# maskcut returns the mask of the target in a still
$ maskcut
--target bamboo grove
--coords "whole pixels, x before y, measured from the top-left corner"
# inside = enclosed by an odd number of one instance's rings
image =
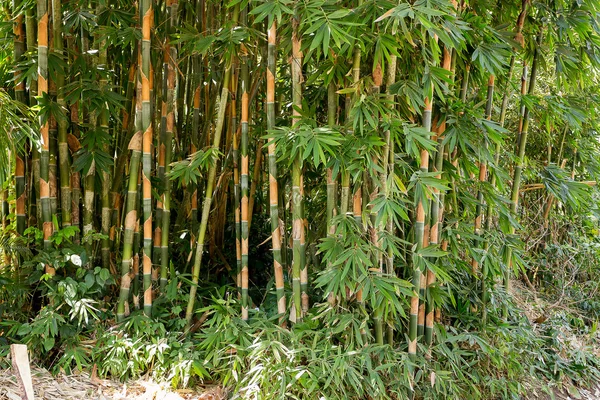
[[[596,125],[600,2],[539,1],[359,0],[233,0],[227,3],[208,0],[94,0],[78,2],[64,0],[2,1],[2,80],[2,162],[5,270],[27,271],[51,285],[95,271],[113,284],[101,301],[119,323],[138,311],[153,319],[171,310],[185,332],[196,329],[213,287],[226,285],[238,300],[241,319],[250,321],[260,308],[290,330],[324,310],[353,310],[362,321],[353,340],[363,343],[389,344],[406,351],[413,360],[435,342],[436,325],[452,325],[459,309],[480,320],[509,321],[511,281],[533,279],[526,263],[524,223],[543,226],[543,244],[567,240],[548,227],[553,215],[568,213],[592,202],[599,164]],[[172,290],[184,295],[174,306]]]

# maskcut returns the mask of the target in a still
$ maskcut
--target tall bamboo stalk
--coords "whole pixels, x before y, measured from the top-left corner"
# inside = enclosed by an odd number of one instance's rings
[[[169,17],[167,33],[167,42],[165,50],[169,57],[167,65],[167,91],[166,95],[167,99],[167,107],[166,130],[164,141],[165,172],[163,202],[161,249],[160,289],[163,294],[168,281],[169,261],[169,236],[171,224],[171,183],[168,177],[170,172],[172,155],[173,138],[175,123],[176,80],[175,69],[177,65],[177,50],[175,46],[171,46],[169,36],[178,22],[178,0],[171,0],[167,2]]]
[[[519,141],[518,145],[517,158],[514,168],[513,179],[511,189],[511,212],[516,216],[519,203],[519,191],[521,183],[521,177],[524,164],[525,152],[527,143],[529,123],[529,110],[526,106],[523,111],[522,121],[520,121],[518,135]],[[528,92],[530,96],[534,93],[537,75],[538,62],[540,41],[542,36],[541,30],[538,37],[538,42],[534,51],[534,55],[531,70]],[[507,292],[510,290],[510,278],[513,259],[512,254],[512,247],[508,246],[505,253],[505,257],[504,261],[506,266],[506,270],[504,276],[504,286]],[[508,234],[513,235],[515,232],[515,227],[511,224]],[[506,305],[503,309],[503,316],[507,319],[508,311]],[[526,69],[524,66],[523,81],[526,81]]]
[[[70,226],[72,217],[71,212],[71,193],[72,195],[70,172],[71,171],[69,150],[67,140],[67,120],[63,118],[58,118],[58,145],[61,194],[61,214],[63,227]],[[62,56],[63,50],[62,21],[62,13],[61,0],[52,0],[53,14],[53,29],[54,51],[60,56]],[[62,109],[66,108],[66,104],[64,94],[65,77],[63,73],[56,73],[57,103]]]
[[[284,322],[283,316],[286,311],[286,303],[284,287],[284,279],[281,252],[281,232],[279,226],[278,195],[277,169],[276,158],[276,146],[272,141],[268,146],[269,193],[272,247],[273,254],[274,270],[278,312],[282,325]],[[269,131],[275,128],[275,86],[276,64],[276,24],[275,19],[268,31],[267,64],[266,81],[267,85],[266,102],[267,129]]]
[[[480,188],[478,192],[478,200],[476,208],[474,228],[474,232],[477,237],[481,237],[482,233],[482,225],[484,200],[483,193]],[[486,103],[485,118],[490,120],[491,118],[493,104],[494,86],[495,76],[491,73],[488,80],[488,87]],[[479,180],[482,184],[487,181],[487,160],[484,158],[488,155],[484,155],[480,160],[479,171]],[[479,264],[475,257],[472,257],[471,264],[473,276],[477,277],[478,273]],[[487,273],[484,265],[484,270],[481,278],[482,288],[485,287],[484,281],[485,281]],[[484,151],[487,151],[487,140],[484,144]],[[479,247],[479,243],[476,243],[476,247]]]
[[[241,208],[240,189],[239,136],[237,130],[237,90],[239,75],[237,60],[236,58],[232,67],[231,94],[230,115],[231,113],[229,128],[231,135],[233,166],[234,211],[235,240],[236,258],[236,282],[239,294],[241,296],[242,277],[241,276],[242,263],[241,236]],[[244,307],[242,306],[242,312]]]
[[[439,189],[434,187],[432,188],[433,198],[431,208],[431,224],[429,234],[429,245],[438,246],[439,240],[441,227],[440,227],[443,216],[443,199]],[[439,123],[435,139],[437,140],[437,147],[434,159],[433,171],[438,173],[435,178],[441,179],[444,155],[444,133],[446,129],[446,122],[443,118]],[[431,345],[433,338],[433,329],[434,315],[435,311],[433,301],[429,295],[429,298],[423,300],[426,301],[424,337],[426,345]],[[449,48],[444,47],[442,66],[446,71],[451,71],[452,57],[452,53]],[[426,276],[426,292],[429,292],[430,288],[435,284],[436,277],[434,273],[431,269],[427,269]]]
[[[44,247],[47,249],[51,247],[50,237],[53,232],[53,227],[50,203],[49,170],[50,146],[49,122],[40,117],[40,124],[41,128],[40,135],[41,140],[40,169],[39,188],[41,209],[42,213]],[[48,13],[46,0],[37,0],[38,29],[37,33],[38,43],[38,96],[45,96],[48,92]],[[54,275],[56,270],[50,265],[46,265],[46,274]]]
[[[110,199],[111,180],[111,169],[101,170],[102,183],[101,188],[101,232],[104,236],[101,243],[101,256],[103,268],[109,269],[111,262],[111,251],[110,230],[112,211]],[[109,134],[109,112],[107,104],[103,103],[99,113],[99,127],[105,134]],[[99,64],[102,69],[108,72],[106,42],[102,40],[98,42],[99,52]],[[100,76],[100,87],[105,89],[108,83],[105,73]],[[104,144],[104,151],[110,153],[109,144]],[[103,7],[98,5],[98,13],[102,12]]]
[[[142,142],[143,138],[141,118],[142,114],[142,89],[141,80],[137,79],[136,111],[135,120],[136,131],[129,144],[128,148],[131,152],[129,167],[128,188],[126,201],[124,231],[121,270],[121,274],[120,295],[117,310],[117,321],[122,321],[126,314],[128,308],[126,305],[129,295],[131,280],[138,281],[138,276],[135,270],[132,277],[130,274],[134,255],[133,248],[134,235],[138,221],[138,191],[139,169],[142,152]],[[141,61],[141,48],[138,52],[139,63]],[[134,291],[138,288],[134,283]],[[138,294],[134,293],[134,297]]]
[[[249,251],[249,224],[248,220],[249,192],[248,188],[249,178],[248,136],[249,126],[249,95],[248,91],[249,79],[248,56],[245,46],[242,45],[241,50],[241,266],[240,279],[242,302],[242,316],[247,318],[248,297]],[[242,24],[247,24],[247,13],[243,11],[242,18]]]
[[[143,262],[143,268],[144,282],[143,286],[144,292],[144,313],[148,316],[152,316],[152,263],[151,259],[152,247],[152,198],[151,194],[152,190],[151,179],[153,129],[152,122],[150,84],[151,72],[151,32],[153,20],[153,0],[142,0],[140,10],[142,22],[142,50],[141,71],[142,93],[142,127],[143,137],[142,141],[143,175],[142,179],[143,197]]]
[[[20,143],[15,154],[15,176],[16,212],[17,231],[18,235],[23,235],[26,224],[26,210],[25,171],[26,148],[25,143]],[[14,58],[15,62],[20,62],[25,51],[25,34],[23,22],[23,14],[19,13],[15,18],[13,29],[14,39]],[[15,99],[22,104],[26,105],[25,88],[25,84],[21,79],[21,73],[16,69],[14,73],[15,85]],[[13,7],[17,10],[17,0],[13,0]]]
[[[500,110],[499,125],[504,128],[509,98],[512,91],[511,86],[512,79],[515,67],[515,55],[513,54],[510,61],[508,74],[506,80],[503,96]],[[529,0],[522,0],[522,9],[517,19],[515,29],[516,33],[515,37],[518,43],[523,44],[523,39],[522,32],[528,8]],[[486,310],[487,298],[486,273],[484,270],[484,275],[482,281],[482,318],[484,325],[487,318]],[[486,225],[485,229],[488,230],[491,228],[493,212],[493,208],[488,206],[486,213],[485,222],[486,220]],[[497,143],[495,150],[495,165],[499,165],[501,150],[501,143]],[[492,187],[495,187],[497,175],[493,174],[490,182]],[[486,251],[488,251],[490,244],[489,240],[485,245]],[[513,52],[516,53],[517,49],[513,49]]]
[[[293,235],[293,282],[294,306],[296,314],[296,320],[300,321],[308,307],[307,282],[307,273],[306,266],[304,262],[302,241],[304,236],[303,205],[303,189],[302,164],[301,155],[298,154],[292,165],[292,202],[293,224],[292,237]],[[292,104],[293,108],[292,115],[292,125],[296,127],[302,106],[302,62],[301,39],[299,35],[299,17],[297,13],[292,18],[292,46],[291,67],[292,89]]]
[[[333,222],[334,215],[337,215],[336,201],[337,189],[337,179],[333,179],[333,172],[332,168],[327,168],[326,173],[326,193],[327,197],[326,210],[326,220],[327,237],[333,237],[336,228]],[[328,101],[327,105],[328,119],[328,127],[333,128],[336,124],[336,115],[338,103],[335,84],[332,79],[328,86]],[[328,293],[328,302],[333,306],[336,300],[333,293]],[[327,260],[328,268],[331,266],[331,260]]]
[[[380,191],[385,193],[387,184],[387,174],[390,140],[389,138],[390,132],[386,130],[383,134],[385,144],[382,149],[382,154],[378,157],[374,157],[373,161],[375,165],[379,164],[382,171],[377,178],[370,178],[371,188],[369,207],[370,221],[369,229],[371,242],[380,249],[381,247],[380,238],[385,229],[384,224],[377,224],[377,213],[373,206],[373,201],[375,201]],[[375,329],[375,334],[376,344],[384,345],[383,315],[385,307],[385,301],[380,305],[375,307],[373,318]],[[383,73],[381,63],[374,65],[374,70],[372,74],[373,80],[372,93],[379,96],[383,79]],[[373,258],[375,266],[378,270],[379,274],[383,274],[383,252],[378,252]],[[381,116],[376,113],[373,118],[379,119]]]
[[[194,305],[202,259],[205,238],[212,201],[216,174],[217,164],[215,161],[210,167],[207,180],[205,197],[202,210],[202,217],[199,230],[192,276],[192,284],[186,312],[186,318],[187,326],[189,329],[194,310]],[[224,72],[222,92],[220,99],[218,112],[212,147],[215,152],[219,149],[220,143],[225,117],[226,108],[229,95],[229,86],[231,74],[231,65],[227,65]]]
[[[416,359],[418,322],[419,304],[419,293],[421,284],[422,274],[420,262],[417,262],[417,256],[413,257],[415,262],[413,274],[413,294],[411,298],[410,305],[409,336],[408,350],[409,355],[412,359]],[[414,253],[418,254],[423,247],[425,224],[426,215],[425,214],[425,200],[422,198],[417,200],[415,226],[415,235]],[[431,131],[432,111],[432,101],[429,97],[425,97],[425,105],[423,113],[423,126],[428,132]],[[427,150],[421,150],[420,155],[420,170],[424,173],[428,171],[429,165],[429,154]]]
[[[27,215],[29,215],[29,220],[28,225],[34,225],[34,221],[38,222],[38,228],[41,221],[40,217],[41,213],[40,188],[40,149],[32,140],[31,147],[31,176],[29,181],[29,185],[25,186],[29,188],[28,193]],[[31,6],[26,11],[26,45],[27,51],[33,52],[38,51],[36,31],[37,14]],[[36,104],[36,97],[38,94],[38,79],[31,81],[28,96],[28,103],[31,107]],[[39,75],[39,64],[38,66],[38,77]],[[46,28],[47,26],[47,18],[46,20]]]
[[[390,183],[395,181],[395,143],[389,131],[385,135],[386,145],[388,151],[386,163],[384,165],[384,172],[386,175],[383,189],[387,197],[389,191]],[[391,89],[392,85],[396,82],[397,66],[397,56],[391,55],[388,67],[386,81],[386,99],[391,102],[393,102],[395,97]],[[395,276],[394,263],[394,256],[393,249],[389,248],[386,255],[386,273],[391,276]],[[394,327],[392,323],[389,323],[387,331],[387,341],[390,346],[393,345],[394,337]],[[394,233],[394,223],[392,218],[389,217],[386,228],[388,234],[393,235]]]

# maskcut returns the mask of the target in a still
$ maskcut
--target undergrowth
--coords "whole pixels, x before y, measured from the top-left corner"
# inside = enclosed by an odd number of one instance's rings
[[[364,342],[364,316],[357,310],[333,309],[328,303],[312,308],[310,317],[290,330],[279,326],[277,318],[270,318],[263,312],[256,309],[247,323],[240,318],[238,300],[223,289],[214,292],[211,303],[198,311],[206,321],[195,332],[185,336],[174,319],[150,320],[136,311],[120,326],[90,318],[65,318],[60,313],[61,306],[46,305],[32,322],[3,321],[0,351],[3,357],[9,353],[8,343],[13,340],[29,344],[37,362],[56,372],[70,372],[74,369],[89,369],[96,364],[100,376],[123,380],[147,376],[160,381],[168,381],[175,387],[192,385],[202,382],[217,382],[228,388],[232,398],[255,399],[289,398],[294,399],[407,399],[414,395],[418,399],[460,398],[479,399],[519,399],[532,381],[585,384],[600,379],[600,361],[594,353],[598,338],[595,324],[590,328],[563,312],[539,324],[533,324],[524,316],[516,317],[511,324],[492,318],[485,331],[476,333],[475,326],[463,325],[459,328],[436,324],[435,343],[429,350],[420,346],[417,359],[409,359],[405,342],[388,345],[375,345],[367,330],[367,343]],[[512,308],[513,316],[522,315],[521,310]]]

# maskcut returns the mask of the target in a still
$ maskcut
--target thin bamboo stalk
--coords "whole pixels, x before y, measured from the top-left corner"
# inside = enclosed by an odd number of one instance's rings
[[[440,227],[443,216],[443,201],[439,189],[432,188],[433,198],[431,212],[431,225],[429,235],[430,239],[429,244],[433,246],[437,246],[439,242],[440,232]],[[445,119],[439,122],[436,138],[438,143],[434,161],[433,171],[437,172],[436,178],[441,179],[443,165],[444,153],[443,135],[446,128],[446,122]],[[424,337],[426,345],[430,346],[433,340],[433,327],[435,308],[432,299],[429,297],[426,301],[426,308]],[[451,70],[452,52],[448,49],[444,47],[443,68],[449,71]],[[436,277],[433,271],[428,269],[426,275],[426,291],[428,292],[435,283]]]
[[[299,154],[292,165],[292,200],[293,228],[292,232],[293,240],[293,283],[294,303],[297,321],[301,320],[308,309],[309,298],[307,293],[308,279],[308,274],[305,261],[305,247],[304,240],[305,232],[303,212],[303,164]],[[292,126],[296,126],[300,117],[300,113],[302,106],[302,84],[303,80],[302,71],[302,63],[301,38],[299,32],[300,17],[297,12],[292,18],[292,53],[291,58],[292,98],[292,104],[293,108],[292,115]]]
[[[215,161],[210,167],[207,181],[205,197],[203,204],[202,215],[197,242],[196,251],[192,276],[192,284],[186,314],[186,330],[189,329],[194,310],[195,297],[196,295],[204,247],[204,243],[213,196],[213,191],[215,183],[217,164]],[[226,108],[229,95],[229,83],[231,75],[231,65],[228,65],[224,73],[223,84],[213,142],[213,150],[217,151],[219,148],[225,117]]]
[[[175,124],[176,79],[175,70],[177,63],[177,47],[169,45],[169,38],[167,41],[165,51],[169,57],[167,65],[167,94],[166,92],[167,101],[166,135],[163,142],[165,157],[165,171],[163,201],[162,230],[161,245],[161,266],[160,287],[161,293],[165,292],[168,281],[169,261],[169,236],[171,224],[171,183],[168,177],[170,172],[172,155],[173,139],[173,135]],[[169,22],[167,31],[169,36],[174,28],[178,23],[178,0],[171,0],[167,2],[169,16],[168,14]]]
[[[409,337],[408,349],[409,355],[412,359],[416,358],[419,305],[419,294],[422,276],[421,266],[418,264],[413,266],[413,293],[410,304]],[[419,199],[416,206],[415,233],[415,253],[418,253],[423,247],[426,214],[425,216],[425,205],[423,199]],[[432,101],[429,97],[426,97],[423,115],[423,126],[427,131],[431,131]],[[429,166],[429,154],[427,150],[421,150],[420,157],[420,170],[427,173]]]
[[[521,181],[521,177],[524,164],[525,151],[527,143],[529,123],[529,110],[526,106],[523,111],[522,122],[519,123],[519,133],[518,131],[519,142],[517,156],[517,160],[514,167],[513,180],[511,190],[511,212],[516,216],[519,203],[519,193]],[[542,35],[541,30],[538,37],[538,43],[535,51],[532,65],[528,91],[528,95],[533,95],[536,83],[539,52],[539,47]],[[513,259],[512,254],[512,247],[508,246],[505,253],[505,262],[506,268],[503,283],[507,293],[510,289],[510,279]],[[504,319],[508,317],[508,308],[504,305],[503,312]],[[511,235],[515,233],[515,228],[512,224],[508,230]],[[526,70],[524,67],[523,80],[526,81]]]

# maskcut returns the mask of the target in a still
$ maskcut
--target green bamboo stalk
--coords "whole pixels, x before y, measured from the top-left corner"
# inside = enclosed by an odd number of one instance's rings
[[[123,148],[131,139],[136,129],[131,129],[130,122],[135,119],[130,117],[135,114],[135,105],[133,102],[133,94],[135,89],[136,70],[137,66],[135,61],[131,63],[128,74],[128,79],[126,91],[126,99],[125,106],[122,112],[121,139],[117,149],[118,153],[114,170],[111,189],[112,205],[112,215],[110,231],[110,240],[112,245],[112,249],[116,251],[120,246],[120,236],[117,228],[121,222],[122,202],[121,193],[124,171],[126,165],[127,153]],[[138,54],[136,49],[135,54]]]
[[[25,143],[21,143],[17,148],[15,156],[15,176],[16,212],[17,231],[18,235],[23,235],[26,225],[26,213],[25,170],[25,160],[26,156],[25,147]],[[15,18],[13,29],[14,37],[14,58],[15,62],[20,62],[25,51],[25,33],[23,23],[23,16],[20,12]],[[16,69],[14,73],[15,85],[15,100],[25,105],[26,104],[25,89],[25,84],[21,79],[21,73]],[[13,7],[17,10],[17,0],[13,0]]]
[[[143,216],[142,206],[143,208],[142,187],[142,168],[138,168],[137,193],[137,203],[136,201],[137,218],[133,235],[133,259],[132,266],[133,288],[133,294],[132,298],[134,306],[136,310],[140,310],[140,289],[143,288],[143,265],[140,271],[140,256],[143,245],[141,219]],[[139,123],[141,126],[141,100],[140,100],[139,117]],[[142,152],[140,150],[140,162],[142,155],[141,157]],[[141,127],[137,128],[141,133]],[[141,90],[141,80],[139,86]],[[142,139],[140,135],[140,144]],[[140,99],[141,99],[141,91],[140,92]]]
[[[305,257],[303,203],[303,186],[302,161],[299,154],[292,167],[292,200],[293,228],[292,232],[293,240],[293,284],[294,304],[296,315],[296,320],[300,321],[308,309],[309,304],[309,300],[307,292],[308,284],[308,272],[306,268]],[[299,31],[299,16],[297,12],[292,17],[292,53],[291,57],[292,103],[293,108],[292,115],[292,126],[296,126],[300,117],[300,113],[302,106],[302,62],[301,39]]]
[[[302,321],[302,303],[301,280],[301,258],[300,237],[303,223],[301,211],[301,172],[302,164],[300,158],[297,156],[293,163],[292,170],[292,208],[293,230],[293,245],[292,284],[295,315],[296,322]]]
[[[522,120],[519,124],[519,130],[518,134],[519,140],[517,156],[517,160],[514,167],[513,180],[511,190],[511,211],[516,217],[517,215],[519,200],[519,191],[521,183],[521,177],[524,163],[525,151],[527,143],[529,123],[529,109],[525,107],[523,113]],[[506,291],[509,292],[510,288],[510,278],[513,259],[512,254],[512,249],[509,245],[506,250],[504,260],[506,267],[503,283]],[[531,70],[531,74],[529,84],[528,94],[533,95],[536,83],[539,52],[539,42],[535,50]],[[504,305],[503,312],[504,319],[508,317],[508,308]],[[512,235],[515,233],[515,228],[512,224],[509,229],[509,234]],[[526,69],[524,65],[523,81],[526,81]],[[542,34],[540,31],[538,39],[538,42],[541,40]]]
[[[345,170],[341,170],[341,189],[340,212],[341,215],[346,215],[348,211],[349,202],[350,196],[350,173]]]
[[[164,192],[166,188],[165,162],[166,152],[165,144],[167,127],[167,86],[169,63],[169,43],[167,38],[163,52],[162,75],[162,83],[160,91],[156,97],[160,97],[161,102],[160,106],[161,110],[160,127],[159,134],[157,139],[158,145],[156,149],[156,160],[157,158],[156,173],[159,184],[158,190],[159,192],[159,199],[157,199],[154,217],[154,232],[153,237],[152,260],[153,266],[161,265],[162,253],[162,236],[164,201]],[[157,279],[153,273],[153,280]],[[170,8],[169,4],[166,9]],[[153,98],[151,93],[151,99]]]
[[[131,151],[127,189],[128,188],[126,200],[123,245],[122,253],[120,295],[117,310],[117,321],[122,321],[126,315],[129,307],[126,304],[129,298],[130,285],[133,278],[134,282],[134,303],[140,303],[135,301],[135,296],[137,296],[137,282],[139,282],[137,273],[130,274],[131,272],[134,254],[133,250],[134,236],[137,225],[139,228],[138,217],[138,186],[140,161],[142,154],[142,139],[143,135],[142,130],[142,93],[141,80],[138,79],[137,84],[135,125],[136,131],[127,148]],[[141,58],[141,54],[138,50],[138,58]]]
[[[111,169],[101,170],[102,183],[101,188],[101,232],[104,236],[101,242],[101,253],[102,267],[106,269],[110,269],[111,259],[111,244],[109,235],[111,223],[112,211],[110,199],[111,183]],[[107,104],[102,104],[98,117],[100,130],[109,135],[109,112]],[[107,59],[107,50],[106,42],[97,38],[99,53],[98,61],[101,68],[108,70]],[[108,82],[105,73],[100,76],[99,84],[101,88],[107,88]],[[110,153],[109,144],[104,144],[104,151]],[[100,13],[103,11],[103,6],[98,5],[97,12]]]
[[[41,140],[39,188],[43,227],[43,232],[44,248],[48,249],[51,248],[50,236],[53,234],[53,227],[50,202],[49,167],[50,151],[49,146],[50,142],[49,127],[49,122],[44,120],[40,116],[40,124],[41,128],[40,132]],[[47,2],[44,0],[37,0],[38,29],[37,34],[38,42],[38,95],[43,97],[48,91],[48,17]],[[54,275],[56,270],[50,265],[46,265],[46,274]]]
[[[164,142],[165,154],[165,175],[163,201],[163,206],[161,248],[161,268],[160,287],[162,294],[165,291],[168,280],[169,260],[169,237],[170,227],[171,183],[168,177],[171,167],[173,132],[175,124],[176,79],[175,70],[177,63],[177,50],[175,46],[170,46],[167,39],[166,51],[170,58],[167,67],[168,71],[167,76],[167,109],[166,134]],[[178,25],[178,0],[171,0],[166,3],[169,8],[169,16],[168,35],[172,32],[173,27]]]
[[[467,101],[466,100],[469,81],[470,75],[470,71],[471,65],[467,63],[465,66],[465,70],[464,72],[462,84],[460,92],[460,97],[463,102]]]
[[[166,148],[167,124],[167,93],[169,66],[169,47],[168,29],[169,22],[167,16],[167,36],[163,51],[162,76],[160,90],[157,96],[157,102],[160,96],[160,106],[161,110],[160,127],[157,143],[156,154],[157,163],[156,168],[156,173],[158,180],[158,190],[159,198],[157,199],[154,217],[154,229],[152,255],[152,266],[162,266],[162,233],[164,216],[164,198],[167,182],[167,178],[165,173],[166,165]],[[163,292],[162,281],[159,286],[161,293]],[[153,274],[153,281],[157,279],[157,274]],[[167,4],[167,12],[169,12],[170,4]],[[160,273],[162,278],[162,267],[160,267]]]
[[[236,282],[239,294],[241,297],[242,285],[242,277],[241,273],[242,267],[242,256],[241,243],[242,239],[241,226],[240,170],[239,145],[239,138],[237,130],[237,88],[239,76],[237,60],[235,60],[232,69],[231,95],[230,114],[231,114],[229,128],[232,134],[232,147],[234,191],[234,215],[235,237],[236,261]],[[247,309],[242,305],[242,314],[243,319],[248,320]],[[244,316],[244,310],[246,313]]]
[[[386,145],[388,152],[384,167],[384,172],[386,175],[384,185],[382,185],[386,195],[389,193],[389,183],[395,181],[395,169],[394,165],[395,149],[394,151],[395,144],[389,130],[386,134]],[[397,66],[397,56],[391,55],[388,67],[386,81],[386,87],[387,91],[386,96],[387,100],[391,102],[395,101],[395,96],[391,90],[392,85],[396,82]],[[395,276],[394,265],[394,256],[393,249],[391,248],[387,250],[386,259],[386,273],[391,276]],[[394,325],[390,323],[387,330],[387,343],[391,346],[393,345],[394,337]],[[392,218],[389,218],[386,228],[388,234],[393,235],[394,233],[394,224]]]
[[[509,98],[511,93],[511,82],[514,74],[515,58],[514,54],[511,58],[501,105],[499,121],[499,126],[504,127]],[[520,44],[523,45],[523,37],[521,33],[523,28],[527,11],[529,0],[523,0],[521,13],[520,13],[516,23],[516,33],[515,37]],[[486,307],[487,301],[487,292],[486,281],[487,271],[484,271],[484,277],[482,281],[482,326],[485,326],[487,318],[487,311]],[[491,228],[493,213],[493,208],[488,206],[486,213],[486,231]],[[501,150],[501,144],[497,142],[495,150],[495,165],[499,165]],[[496,183],[496,174],[493,174],[490,182],[492,187],[495,187]],[[488,241],[485,245],[486,251],[487,252],[489,248],[490,244]],[[518,50],[512,49],[515,53]]]
[[[248,91],[249,81],[248,56],[245,46],[242,45],[241,50],[241,153],[241,269],[240,273],[241,277],[240,281],[242,301],[242,315],[247,318],[248,296],[249,252],[249,214],[248,210],[249,202],[249,165],[248,148],[249,114],[249,95]],[[247,24],[247,12],[242,13],[242,24]]]
[[[192,284],[186,312],[186,320],[187,326],[186,330],[189,329],[194,310],[194,306],[198,283],[204,247],[204,243],[213,196],[217,165],[215,161],[210,167],[207,180],[205,198],[203,203],[202,216],[198,235],[196,251],[192,275]],[[229,93],[229,85],[231,74],[231,65],[227,65],[224,74],[222,91],[220,99],[218,112],[212,147],[214,151],[218,151],[225,118],[225,114]]]
[[[332,237],[335,233],[336,228],[333,219],[337,212],[336,206],[337,184],[337,179],[333,179],[333,172],[332,168],[327,168],[326,173],[326,192],[327,196],[326,211],[327,237]],[[336,124],[336,116],[338,101],[335,84],[332,79],[328,86],[328,126],[332,129]],[[333,306],[336,300],[333,293],[328,293],[328,302]],[[327,268],[331,268],[331,260],[327,260]]]
[[[474,229],[475,235],[479,237],[482,235],[482,225],[484,201],[483,193],[480,189],[478,192],[478,201],[476,207]],[[495,76],[491,73],[488,80],[488,89],[487,94],[485,116],[489,121],[491,118],[493,104],[494,86]],[[482,183],[487,181],[487,162],[485,158],[480,160],[479,171],[479,181]],[[478,274],[479,265],[478,261],[472,256],[471,265],[473,274],[476,278]],[[481,278],[482,284],[485,280],[486,274],[484,270]],[[487,151],[487,141],[484,145],[484,151]],[[476,247],[478,247],[477,243]]]
[[[152,190],[151,179],[153,130],[152,125],[151,86],[150,78],[152,73],[151,60],[151,32],[153,20],[153,0],[142,0],[140,10],[142,22],[142,54],[141,69],[142,95],[142,130],[143,134],[142,145],[143,174],[142,178],[143,212],[143,253],[142,262],[143,268],[144,312],[149,318],[152,314],[152,263],[151,259],[152,247]]]
[[[371,242],[379,248],[381,247],[380,238],[385,229],[385,225],[377,225],[377,214],[373,206],[373,201],[376,200],[380,190],[385,193],[387,184],[387,174],[390,139],[390,132],[387,131],[383,133],[385,143],[382,149],[382,153],[378,159],[374,159],[374,164],[380,164],[382,171],[377,178],[371,178],[371,192],[369,195],[370,201],[368,205],[370,221],[369,229]],[[376,343],[380,345],[384,344],[383,314],[385,309],[385,303],[383,300],[381,305],[375,307],[373,317]],[[374,66],[374,70],[372,74],[373,80],[372,93],[379,96],[383,80],[383,73],[380,62]],[[372,257],[375,267],[379,269],[379,274],[383,274],[383,253],[379,252]],[[373,117],[379,119],[380,117],[377,112]]]
[[[413,293],[410,304],[409,337],[408,349],[409,355],[413,360],[416,358],[418,322],[419,304],[419,293],[421,285],[422,273],[420,265],[414,265],[413,278]],[[423,248],[425,224],[426,215],[425,214],[425,205],[423,199],[419,199],[416,206],[415,233],[415,253],[417,253]],[[425,106],[423,114],[423,126],[427,131],[431,131],[432,102],[427,96],[425,99]],[[420,168],[422,172],[427,172],[429,167],[429,154],[427,150],[421,150],[420,159]]]
[[[58,120],[58,140],[59,166],[61,190],[61,207],[62,227],[70,226],[72,218],[71,211],[71,194],[72,196],[70,170],[71,172],[70,155],[67,140],[67,120],[62,118]],[[53,12],[53,28],[54,50],[59,56],[62,56],[63,50],[62,21],[62,13],[61,0],[52,0]],[[65,77],[63,73],[56,73],[57,103],[61,108],[66,108],[66,104],[64,96]]]
[[[83,214],[83,227],[82,232],[84,238],[94,230],[94,222],[95,200],[96,193],[95,182],[96,171],[95,161],[93,161],[83,179],[84,183]],[[83,118],[85,123],[87,113],[88,124],[95,128],[97,124],[97,114],[95,110],[91,111],[88,104],[83,103]],[[83,56],[95,70],[97,59],[90,57],[88,53],[89,47],[87,36],[82,37],[82,50]],[[95,266],[95,252],[90,239],[85,242],[85,247],[88,258],[88,267],[91,268]]]
[[[352,70],[352,84],[356,86],[356,90],[352,96],[346,102],[346,119],[348,120],[350,116],[351,110],[357,98],[358,85],[360,78],[361,55],[361,50],[357,42],[355,44],[353,49]],[[354,183],[354,190],[352,203],[353,205],[353,216],[362,230],[363,226],[362,221],[362,189],[360,179],[357,178]],[[344,203],[345,191],[348,190],[348,196],[349,192],[350,177],[343,174],[342,177],[342,207],[345,207]],[[356,293],[356,299],[362,309],[364,307],[363,298],[363,291],[361,287],[358,287]],[[361,329],[361,334],[366,343],[366,332]],[[352,136],[353,132],[352,128],[348,129],[348,134]],[[358,5],[362,5],[363,1],[359,0]]]
[[[192,128],[193,132],[192,137],[192,143],[190,148],[190,152],[192,153],[196,152],[197,146],[196,144],[199,140],[200,136],[200,123],[199,125],[200,117],[200,93],[201,95],[200,82],[198,85],[194,93],[193,114],[193,124]],[[190,201],[191,201],[191,226],[192,232],[196,232],[198,220],[197,212],[198,212],[197,206],[198,194],[197,185],[193,185]]]
[[[433,246],[437,246],[439,242],[439,236],[441,221],[443,217],[443,202],[440,190],[436,188],[432,188],[433,197],[431,211],[430,239],[429,244]],[[438,173],[435,178],[441,179],[443,165],[444,153],[443,135],[446,129],[446,120],[441,120],[438,127],[436,139],[438,143],[434,159],[433,170]],[[435,311],[433,302],[430,298],[426,300],[425,315],[425,320],[424,339],[427,346],[431,346],[433,339],[433,331],[434,315]],[[449,49],[444,48],[443,68],[451,72],[452,53]],[[426,275],[426,291],[428,292],[435,283],[436,277],[432,270],[428,269]]]
[[[279,226],[278,195],[277,169],[276,158],[276,145],[272,141],[268,146],[269,195],[271,226],[271,231],[275,281],[277,297],[278,313],[280,317],[280,323],[285,325],[285,321],[283,317],[286,312],[286,303],[284,287],[284,281],[281,251],[281,232]],[[266,103],[267,127],[268,132],[275,128],[275,85],[276,63],[276,23],[274,20],[268,31],[267,65],[266,80],[267,84]]]

